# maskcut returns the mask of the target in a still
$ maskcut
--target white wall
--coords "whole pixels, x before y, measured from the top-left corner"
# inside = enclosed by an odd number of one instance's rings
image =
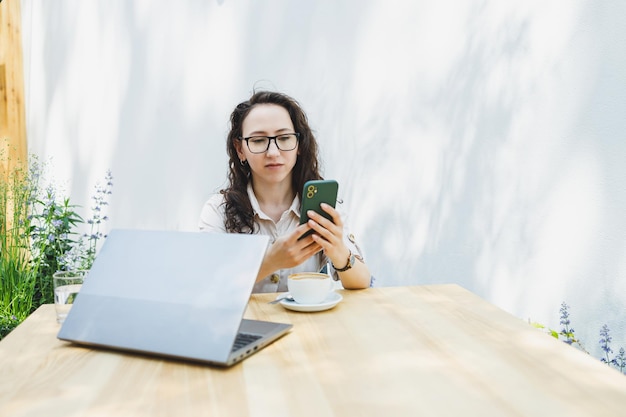
[[[229,112],[257,86],[292,94],[304,107],[321,144],[326,177],[336,178],[352,213],[351,222],[366,249],[378,286],[456,282],[521,318],[536,320],[559,330],[559,303],[568,302],[574,327],[590,351],[597,353],[598,330],[606,322],[614,333],[614,347],[626,345],[626,57],[626,3],[621,1],[355,1],[185,1],[22,0],[29,147],[31,152],[51,161],[56,180],[65,180],[74,202],[88,207],[94,183],[110,168],[115,176],[109,227],[195,230],[201,203],[224,184],[226,171],[225,140]]]

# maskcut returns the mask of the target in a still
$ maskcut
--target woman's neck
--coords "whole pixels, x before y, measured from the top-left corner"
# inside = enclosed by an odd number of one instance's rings
[[[252,186],[256,197],[262,211],[275,221],[277,222],[285,211],[288,210],[292,203],[295,196],[295,193],[291,184],[291,181],[274,184],[257,184],[253,181]]]

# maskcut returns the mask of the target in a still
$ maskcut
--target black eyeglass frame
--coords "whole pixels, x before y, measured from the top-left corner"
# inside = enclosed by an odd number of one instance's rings
[[[274,136],[260,136],[240,137],[239,140],[245,140],[248,148],[251,153],[256,154],[260,154],[265,153],[268,151],[272,141],[273,140],[278,150],[288,152],[286,151],[291,151],[295,149],[298,145],[300,136],[301,133],[293,132],[291,133],[285,133]],[[296,145],[291,149],[287,150],[281,149],[277,142],[277,138],[281,136],[285,136],[288,135],[296,135]],[[267,148],[263,151],[257,152],[252,151],[249,144],[249,140],[256,138],[268,138]]]

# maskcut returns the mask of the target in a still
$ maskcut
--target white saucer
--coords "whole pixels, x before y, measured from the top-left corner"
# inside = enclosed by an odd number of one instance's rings
[[[284,299],[279,302],[284,307],[290,310],[304,312],[315,312],[327,310],[332,308],[338,304],[343,298],[341,294],[333,292],[322,302],[317,304],[300,304],[293,301],[288,300]]]

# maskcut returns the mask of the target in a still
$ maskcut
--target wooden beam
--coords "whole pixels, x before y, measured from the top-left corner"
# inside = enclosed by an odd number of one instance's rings
[[[21,23],[20,0],[0,0],[0,146],[0,168],[3,174],[10,172],[19,164],[25,164],[27,160],[26,128],[23,59],[21,32]]]

